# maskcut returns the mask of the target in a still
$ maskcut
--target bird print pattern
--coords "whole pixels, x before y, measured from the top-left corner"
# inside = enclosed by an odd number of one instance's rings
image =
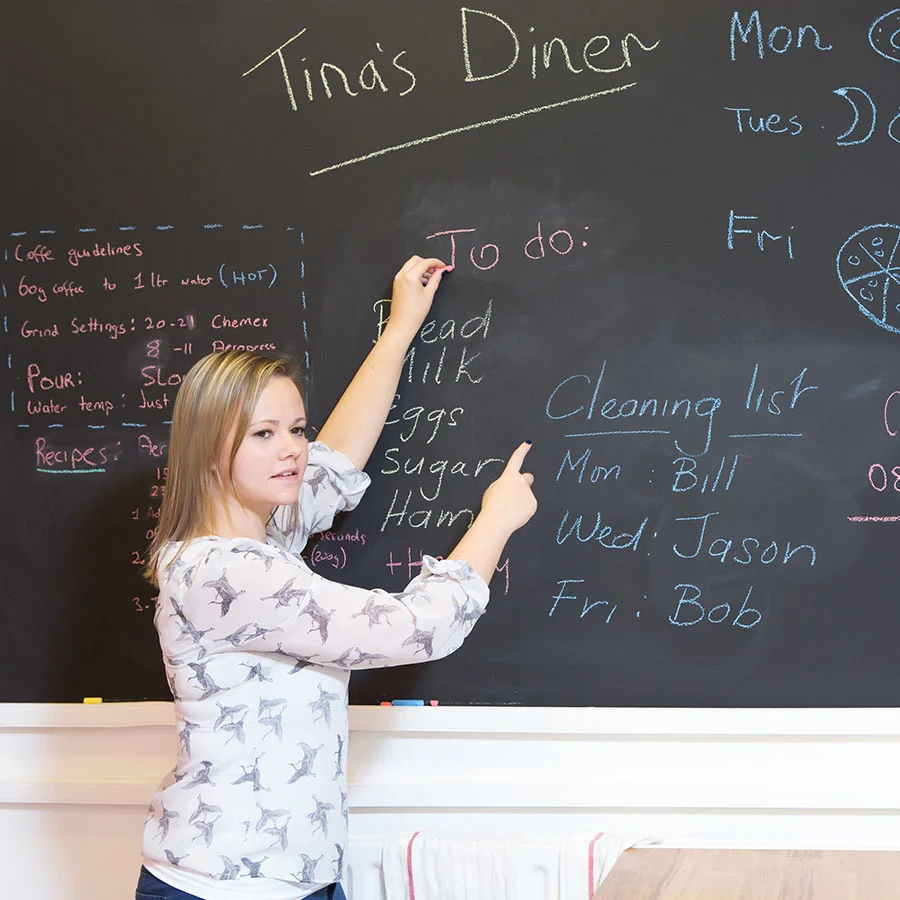
[[[488,602],[487,585],[465,562],[424,558],[420,574],[399,594],[342,585],[315,574],[299,555],[310,533],[330,528],[336,513],[354,508],[369,482],[343,455],[313,442],[300,497],[297,531],[285,533],[290,511],[279,510],[264,542],[206,536],[165,549],[160,568],[160,594],[155,621],[175,705],[177,744],[176,765],[157,790],[145,826],[143,852],[146,867],[165,882],[166,872],[178,867],[177,883],[191,894],[242,897],[246,879],[268,879],[297,888],[298,897],[341,878],[350,806],[347,788],[348,683],[350,670],[409,663],[440,658],[459,647]]]

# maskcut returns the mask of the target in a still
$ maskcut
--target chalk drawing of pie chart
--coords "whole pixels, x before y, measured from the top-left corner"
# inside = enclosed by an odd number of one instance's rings
[[[861,312],[882,328],[900,334],[900,250],[900,226],[891,224],[879,224],[866,227],[856,232],[842,246],[837,257],[837,274],[845,291],[853,298]]]

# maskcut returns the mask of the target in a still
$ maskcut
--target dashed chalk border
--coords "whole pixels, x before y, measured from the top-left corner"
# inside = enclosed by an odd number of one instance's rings
[[[304,284],[301,290],[301,328],[306,347],[304,351],[304,365],[307,376],[310,370],[309,335],[306,316],[307,306],[307,294],[305,287],[305,260],[300,259],[300,277]],[[60,230],[53,228],[43,228],[35,230],[12,231],[8,234],[8,238],[24,238],[30,235],[40,237],[59,234]],[[146,424],[122,421],[115,426],[88,424],[87,427],[94,430],[102,430],[108,427],[150,427]],[[263,230],[266,226],[261,223],[245,223],[235,227],[243,231]],[[175,225],[169,224],[146,226],[158,232],[173,232],[177,230]],[[126,233],[137,232],[139,228],[133,225],[119,225],[110,230]],[[201,226],[204,231],[224,229],[228,227],[221,223],[207,223]],[[283,231],[290,232],[299,231],[300,245],[305,247],[305,237],[304,232],[291,225],[285,227]],[[93,226],[77,227],[77,234],[96,234],[99,228]],[[34,427],[49,428],[61,428],[66,427],[61,423],[42,423]],[[3,333],[8,334],[8,314],[3,314]],[[15,413],[15,390],[11,390],[10,409]],[[5,282],[0,285],[3,300],[9,299]],[[29,423],[18,423],[17,427],[26,429],[33,426]],[[9,251],[7,247],[4,252],[4,262],[9,262]],[[12,354],[8,353],[8,368],[12,369]],[[165,420],[162,425],[170,425],[172,420]],[[198,226],[190,226],[192,230]]]

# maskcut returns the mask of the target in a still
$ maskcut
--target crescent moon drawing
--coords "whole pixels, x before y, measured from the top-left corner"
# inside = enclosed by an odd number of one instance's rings
[[[872,47],[877,53],[890,60],[900,62],[900,9],[895,9],[876,19],[869,31],[869,40]]]
[[[854,120],[850,127],[836,139],[836,144],[840,146],[851,146],[861,144],[868,140],[874,132],[877,118],[877,111],[875,103],[866,91],[857,87],[843,87],[833,91],[834,94],[844,97],[852,107],[854,111]],[[868,129],[862,137],[861,135],[865,127],[864,120],[868,120]],[[865,104],[858,96],[864,98]]]

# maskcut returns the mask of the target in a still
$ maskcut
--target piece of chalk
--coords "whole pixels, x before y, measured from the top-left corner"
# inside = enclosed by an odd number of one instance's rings
[[[434,699],[429,701],[429,705],[432,707],[436,707],[439,705],[439,701]]]
[[[99,697],[83,697],[83,703],[85,704],[94,705],[103,703],[103,698]]]
[[[396,700],[391,701],[393,706],[424,706],[424,701],[415,699],[402,699]]]
[[[392,705],[390,701],[382,701],[379,706],[385,707],[389,707]]]

